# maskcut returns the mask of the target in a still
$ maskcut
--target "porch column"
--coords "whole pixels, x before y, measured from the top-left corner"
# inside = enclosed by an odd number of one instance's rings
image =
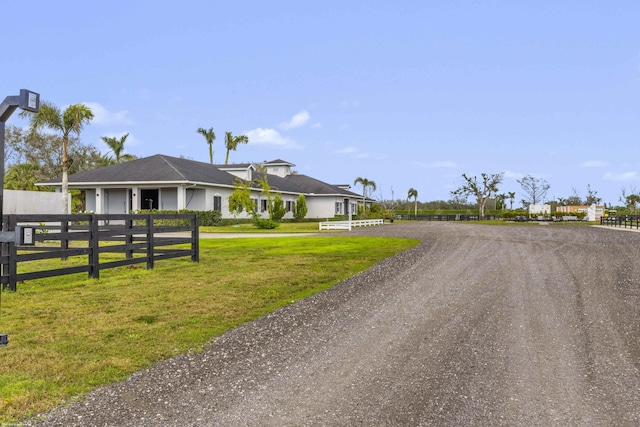
[[[130,211],[138,211],[141,209],[140,206],[140,196],[141,198],[140,192],[140,188],[138,187],[132,187],[131,189],[132,193]]]
[[[183,185],[179,185],[177,188],[177,210],[182,210],[186,209],[186,187]]]
[[[104,193],[103,188],[99,187],[96,187],[95,192],[95,213],[97,214],[101,214],[105,213],[104,210]]]

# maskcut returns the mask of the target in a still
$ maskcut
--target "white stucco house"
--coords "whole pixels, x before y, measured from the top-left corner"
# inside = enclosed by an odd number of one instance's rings
[[[229,211],[228,200],[234,189],[234,181],[239,178],[248,181],[261,177],[259,170],[266,172],[268,181],[274,192],[281,194],[286,210],[285,218],[293,218],[293,207],[300,193],[305,196],[308,212],[306,218],[326,219],[357,212],[357,205],[362,203],[362,196],[350,191],[349,186],[333,185],[292,171],[293,164],[280,159],[260,164],[243,164],[217,165],[159,154],[76,174],[69,175],[69,189],[84,191],[87,211],[102,214],[132,213],[141,209],[210,211],[219,210],[224,218],[248,218],[246,211],[238,215]],[[259,212],[267,218],[267,199],[255,183],[252,197]],[[61,186],[61,180],[53,180],[42,184],[56,187],[59,192]],[[365,203],[373,203],[368,198]]]

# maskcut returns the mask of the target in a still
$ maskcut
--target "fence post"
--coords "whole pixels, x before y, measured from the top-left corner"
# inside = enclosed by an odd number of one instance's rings
[[[194,214],[191,223],[192,230],[191,231],[191,240],[192,238],[191,244],[192,250],[191,248],[192,253],[191,260],[193,262],[199,262],[199,216],[196,214]]]
[[[69,258],[65,254],[69,247],[68,234],[69,228],[68,224],[69,222],[66,216],[63,220],[62,218],[60,223],[61,227],[60,230],[61,236],[60,243],[63,254],[61,257],[61,260],[66,260]]]
[[[9,244],[4,242],[0,244],[0,275],[2,278],[2,284],[0,284],[3,288],[3,289],[7,289],[9,286],[8,277],[9,279],[8,273],[10,268],[9,264],[10,260],[9,248]],[[6,231],[4,226],[8,220],[7,216],[3,215],[0,218],[0,231]]]
[[[131,233],[131,231],[133,227],[133,220],[131,219],[126,219],[125,222],[125,229],[127,233],[125,240],[125,244],[127,245],[131,245],[133,244],[133,236]],[[133,249],[129,246],[131,248],[127,250],[126,251],[126,259],[132,259],[133,257]]]
[[[9,269],[8,273],[9,279],[9,291],[17,291],[17,251],[16,242],[9,242],[8,245],[9,262],[8,263]],[[15,215],[8,215],[8,224],[7,231],[14,231],[16,227],[17,221]]]
[[[89,221],[89,240],[88,244],[90,249],[89,252],[89,277],[92,278],[98,279],[100,274],[99,257],[99,222],[96,214],[91,214]]]
[[[151,214],[147,214],[146,217],[147,225],[147,232],[146,230],[147,236],[147,269],[154,269],[154,229],[153,218]]]

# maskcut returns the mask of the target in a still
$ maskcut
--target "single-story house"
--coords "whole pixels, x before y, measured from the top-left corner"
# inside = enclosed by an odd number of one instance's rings
[[[300,193],[305,196],[308,212],[306,218],[324,219],[357,212],[357,206],[363,202],[362,196],[350,191],[348,186],[330,184],[308,176],[296,173],[291,170],[294,164],[281,160],[276,160],[259,164],[244,164],[216,165],[159,154],[97,169],[69,175],[69,190],[81,190],[85,195],[86,211],[102,214],[132,213],[142,209],[207,211],[219,210],[224,218],[249,218],[246,212],[237,215],[229,211],[228,200],[234,189],[234,182],[239,178],[248,182],[267,173],[267,180],[273,192],[281,194],[286,210],[285,218],[292,218],[294,205]],[[267,199],[255,182],[252,186],[252,194],[257,210],[263,217],[267,217]],[[61,181],[57,179],[42,184],[56,187],[57,191],[61,191]],[[365,203],[371,204],[374,200],[366,199]]]

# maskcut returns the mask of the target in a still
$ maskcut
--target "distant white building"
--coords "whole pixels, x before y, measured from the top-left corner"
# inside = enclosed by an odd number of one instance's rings
[[[528,211],[529,215],[550,215],[551,213],[551,205],[547,204],[542,205],[534,204],[530,204],[528,208]]]

